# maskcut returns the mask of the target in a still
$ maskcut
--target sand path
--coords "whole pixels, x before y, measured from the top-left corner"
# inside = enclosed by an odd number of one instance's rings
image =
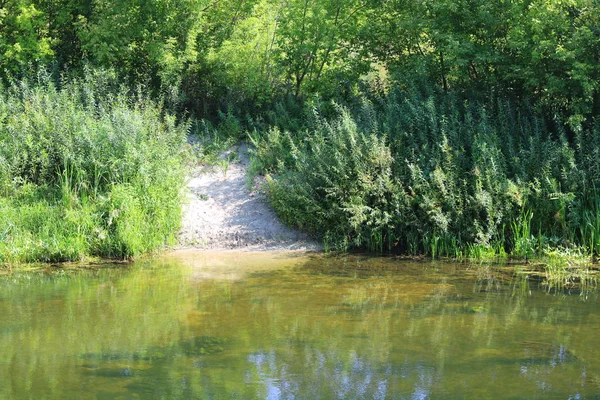
[[[236,160],[224,165],[208,167],[200,166],[192,173],[188,182],[188,202],[184,207],[184,213],[181,230],[178,236],[180,247],[214,250],[279,251],[292,250],[309,251],[321,249],[320,245],[301,232],[290,229],[282,224],[268,205],[263,194],[250,188],[246,178],[249,162],[249,154],[246,146],[242,145],[234,148],[221,156],[225,160],[233,151]]]

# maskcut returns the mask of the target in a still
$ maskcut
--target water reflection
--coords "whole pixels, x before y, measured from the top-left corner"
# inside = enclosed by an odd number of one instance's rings
[[[294,257],[238,255],[192,255],[183,259],[154,260],[123,268],[17,273],[0,277],[0,377],[0,398],[126,398],[360,399],[493,398],[590,398],[600,392],[600,357],[596,336],[600,323],[596,294],[583,301],[579,296],[553,295],[507,268],[481,268],[401,261],[388,258],[342,257]]]

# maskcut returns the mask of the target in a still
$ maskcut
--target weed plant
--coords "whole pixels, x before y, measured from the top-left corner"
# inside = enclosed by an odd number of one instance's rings
[[[149,100],[142,87],[133,92],[118,87],[110,73],[89,71],[86,78],[56,83],[44,73],[40,73],[35,81],[17,81],[1,90],[0,101],[0,263],[77,260],[90,256],[127,258],[153,250],[172,240],[180,223],[181,195],[184,179],[185,136],[189,127],[186,123],[177,123],[174,117],[163,112],[160,103]]]
[[[399,209],[403,200],[402,193],[397,187],[398,183],[393,176],[391,153],[385,139],[374,134],[363,134],[346,110],[340,109],[340,117],[332,121],[316,118],[315,129],[305,136],[294,136],[288,131],[281,132],[275,127],[265,135],[267,141],[258,143],[256,154],[267,169],[279,174],[276,180],[267,179],[267,189],[271,203],[284,221],[323,238],[327,247],[346,249],[364,245],[374,252],[390,246],[383,243],[395,237],[392,210]]]
[[[250,138],[255,147],[254,168],[270,175],[266,188],[270,201],[284,221],[309,232],[325,241],[328,248],[361,248],[379,252],[391,250],[434,257],[485,258],[512,256],[525,259],[544,255],[547,248],[579,246],[585,254],[598,254],[600,249],[600,163],[600,125],[568,133],[559,120],[550,122],[525,103],[502,98],[473,99],[431,89],[394,89],[380,97],[363,96],[357,107],[350,108],[329,105],[324,114],[319,104],[310,103],[302,113],[303,125],[291,123],[289,114],[281,113],[283,121],[274,116],[270,128],[253,131]],[[298,131],[284,127],[302,126]]]

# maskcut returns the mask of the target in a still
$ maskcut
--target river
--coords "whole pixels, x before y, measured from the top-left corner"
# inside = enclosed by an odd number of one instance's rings
[[[0,399],[421,399],[450,398],[579,399],[600,397],[600,308],[596,293],[551,292],[538,281],[514,273],[514,268],[412,261],[382,257],[307,255],[288,253],[220,253],[180,252],[128,264],[113,264],[6,271],[0,277]]]

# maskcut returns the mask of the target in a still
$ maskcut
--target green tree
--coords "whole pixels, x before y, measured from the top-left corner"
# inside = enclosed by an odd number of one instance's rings
[[[511,63],[503,80],[520,88],[523,93],[536,99],[553,114],[566,114],[572,127],[576,129],[585,120],[600,114],[600,4],[593,0],[571,0],[559,2],[544,0],[534,0],[526,4],[515,3],[512,22],[508,37],[507,46],[511,56]]]
[[[259,107],[269,102],[280,84],[280,69],[273,56],[277,50],[277,38],[281,8],[273,2],[268,0],[264,0],[255,5],[250,15],[236,24],[230,36],[211,51],[208,58],[218,77],[218,81],[228,89],[227,99],[235,103],[250,102]]]
[[[572,128],[600,113],[600,5],[595,0],[571,0],[563,1],[535,0],[524,2],[513,0],[425,0],[419,3],[400,0],[373,0],[370,4],[372,10],[377,10],[362,33],[363,40],[379,61],[396,73],[397,78],[405,82],[414,82],[416,78],[424,78],[446,89],[471,90],[480,94],[492,90],[521,99],[532,100],[546,110],[547,116],[561,115],[568,119]]]
[[[48,62],[53,55],[52,40],[48,33],[48,26],[45,14],[37,8],[33,2],[28,0],[8,0],[0,7],[0,75],[9,74],[20,74],[30,63],[41,64]]]
[[[202,11],[203,2],[192,0],[157,1],[126,0],[125,1],[95,0],[90,15],[80,15],[76,24],[83,54],[94,64],[115,67],[124,75],[134,80],[144,79],[150,77],[158,85],[160,77],[171,78],[175,71],[180,72],[181,64],[189,57],[193,58],[196,36],[192,34]]]
[[[360,0],[289,0],[282,7],[277,40],[279,62],[284,70],[286,80],[297,98],[306,86],[308,91],[331,91],[345,81],[354,81],[360,74],[368,69],[369,62],[360,56],[360,46],[356,39],[361,26],[365,24],[366,3]]]

